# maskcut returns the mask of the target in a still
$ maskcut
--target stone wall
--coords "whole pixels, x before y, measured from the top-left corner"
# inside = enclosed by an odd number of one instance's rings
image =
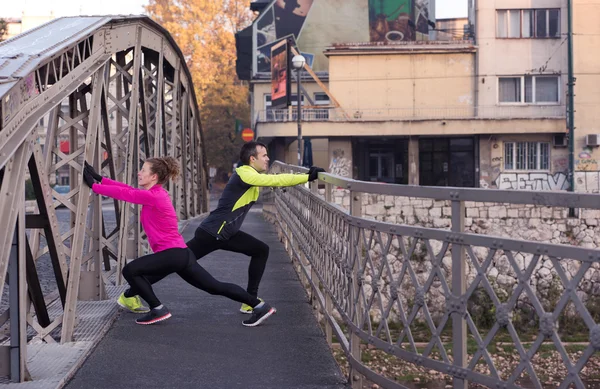
[[[568,218],[568,209],[564,208],[514,204],[502,204],[482,202],[465,202],[465,232],[548,243],[573,245],[588,248],[597,248],[600,241],[600,210],[582,210],[578,218]],[[391,223],[447,229],[451,228],[451,210],[450,201],[438,201],[427,199],[364,194],[362,201],[362,213],[365,218]],[[377,271],[388,239],[386,234],[380,243],[373,239],[367,248],[370,257],[375,265],[373,270],[367,266],[367,274],[364,279],[365,288],[369,293],[374,289],[383,293],[383,306],[387,306],[391,291],[390,285],[392,278],[397,281],[401,270],[404,257],[400,248],[400,239],[408,251],[413,241],[408,238],[394,237],[386,256],[392,270],[391,276],[384,271],[378,286],[374,288]],[[556,303],[564,288],[550,258],[545,255],[538,260],[530,279],[530,284],[545,309],[550,310]],[[501,302],[508,301],[518,283],[518,274],[503,251],[497,251],[486,273],[491,285]],[[426,241],[417,241],[415,250],[410,259],[411,266],[422,287],[428,279],[433,269]],[[584,304],[598,300],[589,298],[597,295],[600,291],[600,264],[593,264],[577,287],[577,293]],[[427,305],[434,316],[439,316],[446,308],[441,279],[436,278],[430,290],[426,291]],[[488,256],[489,248],[473,247],[474,260],[467,250],[468,287],[478,274],[472,260],[482,264]],[[399,297],[405,306],[412,306],[416,293],[413,282],[405,276],[399,287]],[[519,270],[524,271],[534,259],[534,254],[513,251],[512,254]],[[451,248],[443,254],[441,270],[446,283],[451,286]],[[334,190],[332,199],[335,203],[349,210],[350,199],[348,190]],[[570,280],[580,268],[580,262],[566,259],[559,262]],[[529,316],[534,316],[529,299],[523,291],[518,299],[517,308],[529,309]],[[443,242],[428,240],[432,253],[437,256],[443,246]],[[468,301],[472,315],[481,309],[481,302]],[[376,320],[380,317],[379,308],[373,308],[372,314]],[[570,303],[569,310],[574,309]]]

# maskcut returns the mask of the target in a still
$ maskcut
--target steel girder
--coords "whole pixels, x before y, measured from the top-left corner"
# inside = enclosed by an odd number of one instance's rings
[[[18,300],[28,313],[19,316],[19,329],[46,342],[72,342],[77,319],[77,300],[106,299],[106,286],[122,284],[120,272],[126,261],[147,253],[148,246],[139,222],[139,206],[113,201],[109,205],[82,183],[82,168],[85,159],[105,176],[137,186],[137,172],[147,157],[170,155],[179,160],[182,168],[181,178],[168,186],[179,218],[188,219],[208,210],[206,163],[198,108],[190,75],[181,52],[167,31],[146,17],[93,17],[87,18],[63,18],[0,44],[0,213],[5,228],[0,237],[0,297],[5,289],[10,259],[16,255],[19,263],[27,264],[19,274],[19,285],[28,285],[26,291],[10,298]],[[36,265],[43,256],[51,257],[53,290],[49,291],[42,287]],[[36,200],[33,212],[25,213],[25,180],[31,178]],[[69,178],[69,193],[58,193],[53,187],[58,175]],[[0,327],[9,325],[10,310],[0,304]],[[59,223],[56,207],[65,207],[71,222]],[[48,306],[53,303],[61,306],[60,315],[49,315]],[[20,336],[20,359],[25,362],[24,336]],[[107,225],[105,218],[107,212],[114,215],[115,225]],[[15,235],[21,249],[13,251]]]

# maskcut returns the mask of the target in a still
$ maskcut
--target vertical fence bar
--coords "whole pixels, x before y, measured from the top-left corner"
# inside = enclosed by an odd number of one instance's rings
[[[452,298],[456,299],[456,308],[452,313],[453,345],[453,364],[459,368],[465,368],[467,360],[467,346],[466,321],[464,316],[466,308],[466,303],[464,296],[466,289],[466,267],[465,246],[453,240],[452,247]],[[465,206],[464,201],[452,200],[452,232],[459,233],[464,232]],[[453,379],[453,389],[466,389],[468,385],[466,380],[455,377]]]
[[[9,303],[10,311],[10,378],[12,382],[23,382],[23,376],[22,355],[25,351],[26,344],[22,342],[24,329],[20,322],[21,312],[24,304],[20,301],[25,299],[25,293],[21,293],[21,289],[24,289],[23,280],[24,279],[19,262],[25,263],[24,257],[21,257],[22,261],[19,261],[21,252],[20,247],[21,243],[20,230],[19,226],[24,221],[18,219],[13,236],[13,240],[9,260],[9,295],[10,299]]]
[[[358,283],[358,273],[360,265],[360,258],[362,255],[362,247],[360,237],[360,230],[357,226],[354,230],[356,235],[356,245],[354,248],[356,255],[354,255],[354,265],[352,271],[352,290],[351,297],[353,302],[356,301],[356,305],[352,306],[354,311],[352,316],[356,325],[360,325],[360,314],[362,311],[358,297],[360,287]],[[350,212],[352,216],[360,217],[362,214],[362,193],[351,191]],[[353,332],[350,333],[350,347],[353,358],[360,363],[361,361],[360,338]],[[351,385],[353,389],[363,389],[363,376],[351,368],[350,371],[350,375]]]

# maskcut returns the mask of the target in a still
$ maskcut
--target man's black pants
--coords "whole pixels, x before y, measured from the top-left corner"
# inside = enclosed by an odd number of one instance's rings
[[[218,240],[199,226],[195,232],[194,238],[187,242],[187,246],[191,249],[197,260],[216,250],[224,250],[244,254],[250,256],[251,258],[248,270],[248,282],[247,291],[251,296],[258,296],[258,288],[264,272],[269,253],[269,246],[263,242],[240,230],[228,240]]]

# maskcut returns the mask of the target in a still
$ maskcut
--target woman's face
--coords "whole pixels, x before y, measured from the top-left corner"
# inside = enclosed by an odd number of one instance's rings
[[[151,165],[147,162],[145,162],[142,167],[142,168],[138,173],[138,185],[146,189],[156,184],[158,180],[157,174],[151,172]]]

